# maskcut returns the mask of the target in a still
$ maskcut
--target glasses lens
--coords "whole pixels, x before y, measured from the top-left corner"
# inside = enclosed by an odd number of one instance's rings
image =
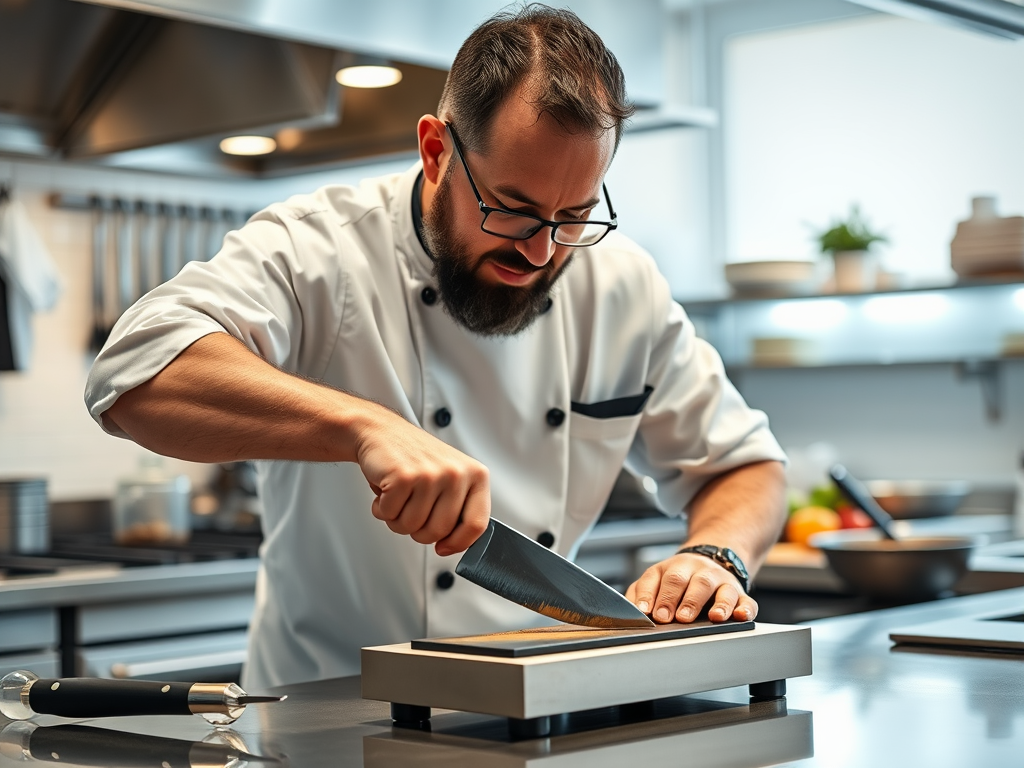
[[[606,223],[582,223],[576,224],[561,224],[555,231],[554,239],[557,244],[581,247],[594,244],[602,239],[610,229]]]
[[[486,214],[482,226],[483,230],[488,233],[512,239],[529,239],[544,225],[534,218],[509,212],[491,211]]]

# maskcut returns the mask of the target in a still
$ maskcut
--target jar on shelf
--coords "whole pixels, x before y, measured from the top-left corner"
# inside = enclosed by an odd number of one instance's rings
[[[162,456],[147,454],[140,459],[137,472],[119,481],[113,507],[113,538],[117,544],[135,546],[182,544],[189,539],[191,532],[190,497],[191,483],[186,475],[173,475],[164,468]]]

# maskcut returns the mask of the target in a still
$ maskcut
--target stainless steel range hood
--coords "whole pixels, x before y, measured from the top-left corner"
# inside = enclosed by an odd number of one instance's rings
[[[471,27],[504,5],[503,0],[448,0],[437,8],[416,0],[217,0],[0,0],[0,154],[83,160],[106,165],[176,173],[247,177],[273,176],[416,153],[416,119],[435,110],[452,57]],[[625,24],[617,0],[578,0],[573,7],[606,38],[627,71],[631,95],[642,108],[633,130],[712,124],[716,116],[707,110],[658,110],[662,65],[660,41],[662,10],[659,0],[635,0]],[[333,79],[342,58],[356,54],[384,55],[403,69],[400,84],[380,90],[344,89]],[[219,139],[239,132],[274,135],[279,150],[259,158],[237,158],[219,152]]]
[[[896,14],[928,20],[936,20],[1006,38],[1017,39],[1024,37],[1024,0],[854,0],[859,4]]]
[[[443,69],[403,64],[404,81],[387,92],[345,90],[334,79],[343,50],[270,37],[223,27],[64,0],[9,0],[0,3],[0,153],[96,160],[106,164],[190,173],[269,175],[415,149],[414,120],[435,108],[446,74]],[[221,137],[242,133],[277,134],[283,149],[272,157],[245,159],[226,156],[216,147]]]

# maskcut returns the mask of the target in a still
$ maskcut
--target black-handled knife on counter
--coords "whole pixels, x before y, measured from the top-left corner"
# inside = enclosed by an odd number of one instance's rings
[[[216,726],[230,724],[239,718],[248,704],[282,701],[286,696],[250,696],[235,683],[192,683],[85,678],[41,679],[31,672],[17,671],[0,678],[0,713],[12,720],[26,720],[37,714],[48,714],[71,718],[88,718],[145,715],[199,715]]]

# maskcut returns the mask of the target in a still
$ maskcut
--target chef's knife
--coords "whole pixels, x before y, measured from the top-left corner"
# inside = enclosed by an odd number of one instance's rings
[[[142,715],[183,715],[196,714],[216,725],[228,724],[239,718],[248,704],[281,701],[285,696],[249,696],[235,683],[191,683],[86,678],[40,679],[31,672],[15,671],[0,679],[0,713],[13,720],[25,720],[36,714],[49,714],[72,718],[88,718]]]
[[[470,581],[502,597],[542,614],[567,623],[602,628],[635,628],[656,626],[649,618],[619,593],[576,565],[506,525],[492,518],[483,534],[466,551],[456,568],[456,573]]]

